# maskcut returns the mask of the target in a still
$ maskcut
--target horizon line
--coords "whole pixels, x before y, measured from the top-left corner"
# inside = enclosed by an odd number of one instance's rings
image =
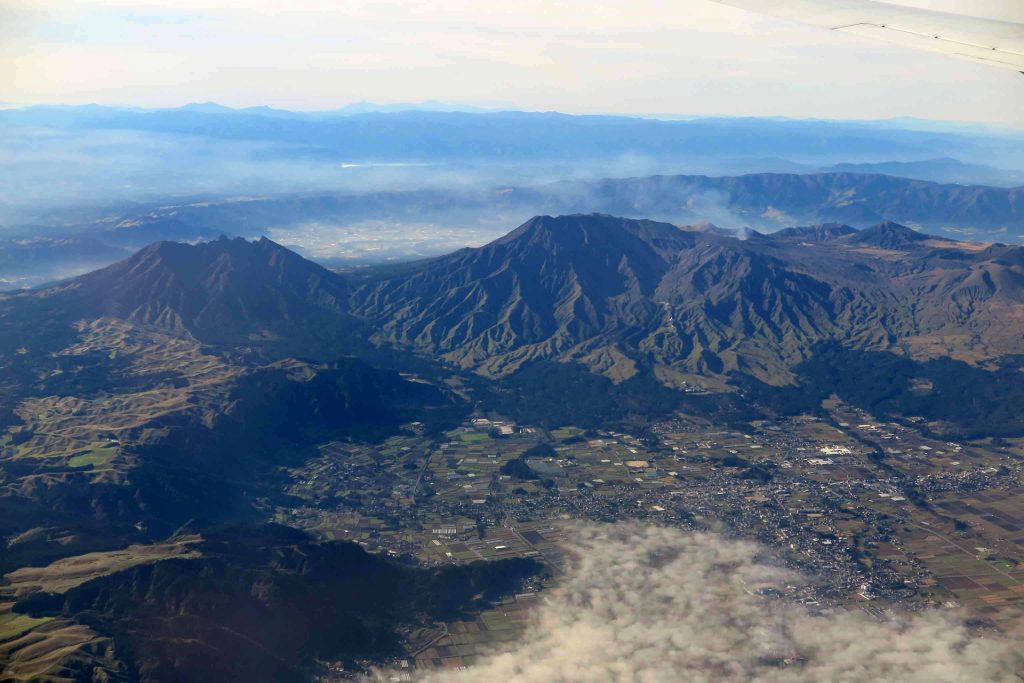
[[[214,100],[192,100],[182,104],[159,106],[89,102],[81,103],[25,102],[0,102],[0,112],[50,108],[58,109],[97,108],[141,113],[207,107],[212,110],[204,113],[215,114],[217,109],[227,112],[260,114],[260,110],[300,115],[322,115],[339,114],[353,116],[369,114],[425,113],[486,115],[491,114],[513,114],[560,115],[570,117],[603,117],[666,121],[735,120],[864,124],[930,124],[949,127],[1024,132],[1024,124],[956,119],[938,119],[909,116],[874,118],[849,118],[797,117],[779,114],[745,115],[723,113],[715,114],[697,114],[682,112],[573,112],[554,109],[529,109],[508,105],[461,103],[437,100],[389,101],[356,100],[336,107],[311,109],[293,108],[263,104],[238,106],[226,105]]]

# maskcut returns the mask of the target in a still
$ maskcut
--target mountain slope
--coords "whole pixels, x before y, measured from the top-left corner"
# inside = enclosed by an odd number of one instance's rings
[[[446,359],[467,367],[482,367],[499,374],[530,358],[585,354],[598,338],[618,338],[656,315],[658,308],[651,296],[678,251],[692,247],[697,237],[666,224],[626,220],[605,216],[536,217],[503,238],[480,249],[469,249],[427,262],[407,276],[366,285],[355,294],[356,312],[377,322],[376,341],[410,346],[420,351],[445,354]]]
[[[75,653],[92,661],[67,663],[69,644],[52,658],[50,670],[77,680],[188,681],[309,681],[317,670],[317,659],[343,660],[350,669],[356,660],[378,660],[401,653],[399,628],[444,619],[455,619],[519,589],[527,578],[541,572],[539,562],[520,558],[433,569],[406,566],[368,553],[354,542],[317,543],[297,530],[270,525],[250,527],[225,527],[209,531],[199,546],[202,556],[146,564],[92,580],[61,594],[38,592],[21,599],[16,610],[91,627],[115,646],[99,652],[94,646]]]
[[[199,336],[221,338],[260,328],[267,320],[299,321],[308,316],[324,313],[338,314],[344,311],[346,288],[341,279],[265,238],[253,243],[238,239],[213,241],[192,246],[166,242],[156,243],[142,250],[130,259],[79,279],[75,284],[77,297],[98,316],[108,315],[171,328],[179,327]]]
[[[887,220],[861,232],[841,224],[826,224],[739,239],[725,232],[601,215],[540,216],[486,246],[396,268],[371,269],[344,279],[265,239],[252,243],[225,239],[193,246],[159,242],[118,264],[52,288],[0,298],[0,314],[18,334],[0,334],[0,349],[13,356],[17,349],[45,343],[76,320],[109,316],[192,336],[205,343],[266,347],[282,344],[294,353],[335,356],[367,337],[378,346],[410,350],[489,375],[505,375],[538,358],[578,362],[618,380],[633,375],[638,363],[658,363],[682,372],[721,375],[737,371],[775,382],[790,380],[789,368],[806,359],[818,342],[837,341],[857,349],[903,349],[916,354],[952,353],[981,358],[1024,352],[1024,343],[1007,323],[1024,319],[1024,274],[1019,247],[977,245],[933,237]]]
[[[1002,331],[1004,319],[1024,319],[1024,271],[1017,262],[1019,249],[1004,246],[995,250],[931,237],[889,221],[860,232],[841,225],[819,226],[741,240],[708,230],[681,229],[668,224],[622,219],[602,215],[538,217],[492,244],[421,263],[398,275],[381,275],[354,290],[352,311],[373,321],[375,342],[414,349],[490,375],[508,374],[533,359],[575,360],[617,379],[632,375],[638,362],[655,362],[686,372],[719,374],[740,371],[771,381],[788,381],[790,368],[808,357],[816,343],[838,340],[856,349],[906,348],[923,354],[941,339],[963,353],[986,356],[1022,352],[1024,342]]]
[[[891,221],[885,221],[865,230],[847,235],[846,240],[847,244],[893,250],[906,250],[925,246],[930,242],[941,240],[948,243],[952,241],[926,235]]]
[[[45,325],[64,327],[77,320],[112,317],[188,335],[208,343],[238,343],[260,338],[264,339],[336,336],[347,305],[348,287],[340,277],[265,238],[255,242],[226,238],[194,245],[159,241],[108,267],[45,289],[19,293],[0,299],[0,317],[20,317],[28,328],[33,317],[45,319]]]

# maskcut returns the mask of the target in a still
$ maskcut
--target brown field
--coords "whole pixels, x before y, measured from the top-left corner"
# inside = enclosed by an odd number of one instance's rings
[[[27,594],[38,591],[61,593],[92,579],[136,566],[173,558],[191,559],[201,555],[193,546],[203,539],[198,536],[186,536],[171,542],[152,545],[133,545],[120,550],[90,553],[62,559],[43,567],[22,567],[4,576],[5,585],[0,586],[0,596],[15,599]]]
[[[170,373],[185,380],[183,387],[157,381],[151,388],[124,393],[102,394],[87,398],[63,396],[50,396],[25,399],[14,410],[24,424],[18,431],[31,432],[33,437],[18,446],[2,448],[5,456],[16,458],[66,458],[71,467],[91,466],[100,471],[116,459],[120,441],[158,417],[196,409],[196,399],[215,395],[232,379],[242,373],[241,368],[225,364],[220,358],[202,353],[200,346],[193,341],[142,328],[121,320],[101,319],[88,324],[79,323],[80,342],[62,351],[61,355],[72,356],[101,352],[111,357],[130,356],[129,374],[140,377]]]

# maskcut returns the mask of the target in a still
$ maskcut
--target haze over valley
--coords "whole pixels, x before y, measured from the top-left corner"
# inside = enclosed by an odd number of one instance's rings
[[[440,255],[464,246],[480,246],[534,215],[597,212],[685,224],[710,223],[725,229],[767,231],[833,221],[864,228],[886,219],[958,238],[1016,243],[1024,232],[1023,199],[1024,137],[1008,129],[924,129],[902,121],[872,123],[755,119],[666,120],[511,112],[404,111],[345,111],[310,114],[267,109],[234,110],[214,105],[192,105],[178,109],[149,111],[103,107],[41,107],[0,111],[5,127],[0,178],[0,288],[13,289],[68,277],[114,261],[155,239],[194,241],[225,235],[255,238],[265,234],[333,268]]]

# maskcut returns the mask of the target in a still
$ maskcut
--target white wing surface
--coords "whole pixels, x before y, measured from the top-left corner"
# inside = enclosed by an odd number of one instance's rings
[[[921,49],[1024,72],[1024,24],[900,6],[872,0],[714,0],[719,3],[856,35],[883,40],[912,48]]]

